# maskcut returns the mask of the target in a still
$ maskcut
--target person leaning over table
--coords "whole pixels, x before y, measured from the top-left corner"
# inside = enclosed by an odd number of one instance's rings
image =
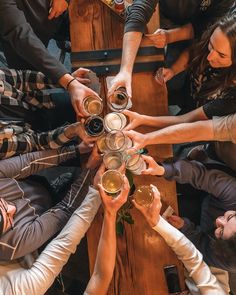
[[[88,193],[80,206],[75,211],[65,226],[55,239],[53,239],[42,252],[38,258],[29,269],[23,269],[18,263],[0,266],[0,294],[3,295],[37,295],[44,294],[51,285],[61,270],[68,260],[70,255],[75,252],[78,245],[90,226],[96,214],[101,202],[100,197],[101,197],[104,209],[104,213],[103,224],[98,247],[94,270],[84,294],[89,295],[101,295],[106,294],[114,271],[116,254],[116,232],[115,227],[117,210],[126,202],[129,191],[129,184],[127,179],[124,175],[124,185],[122,190],[117,198],[112,198],[106,194],[98,183],[105,167],[101,166],[94,179],[94,186],[91,186]]]
[[[181,225],[179,226],[179,218],[174,216],[168,219],[174,225],[178,223],[178,227],[193,243],[203,255],[204,261],[210,266],[216,267],[227,271],[236,272],[236,259],[235,255],[236,245],[236,200],[235,196],[236,188],[236,179],[233,177],[217,169],[212,169],[208,170],[202,163],[194,161],[188,161],[182,160],[169,164],[165,163],[158,165],[152,157],[142,155],[148,166],[143,173],[152,175],[163,176],[168,180],[175,180],[179,183],[188,183],[195,188],[205,191],[210,194],[204,200],[202,205],[200,226],[196,226],[187,219],[181,220]]]
[[[134,0],[132,5],[128,7],[127,11],[123,42],[122,59],[120,70],[119,72],[112,82],[109,92],[111,95],[118,87],[122,86],[126,87],[128,93],[131,98],[132,92],[131,86],[134,61],[144,33],[145,33],[146,26],[155,10],[157,3],[159,3],[161,22],[163,17],[163,19],[168,20],[166,25],[166,21],[160,25],[171,30],[159,29],[155,33],[146,35],[148,36],[155,47],[162,48],[168,44],[179,41],[199,38],[208,26],[229,11],[235,4],[235,0],[226,0],[222,1],[216,0],[207,2],[202,0],[192,1],[155,0],[147,1]]]
[[[0,159],[7,158],[29,152],[48,149],[56,149],[62,146],[68,142],[79,137],[87,143],[92,140],[84,132],[82,126],[79,122],[75,123],[76,119],[73,109],[62,96],[61,102],[55,100],[53,96],[47,92],[60,86],[55,84],[42,73],[28,70],[21,71],[21,70],[0,69],[0,96],[1,100],[0,109]],[[89,70],[81,68],[71,74],[82,83],[87,83],[91,81],[86,76]]]
[[[198,289],[199,293],[194,293],[194,294],[219,295],[228,294],[227,290],[226,290],[224,285],[221,284],[211,272],[207,264],[203,260],[203,255],[199,252],[191,241],[187,239],[187,237],[160,216],[161,205],[160,194],[157,188],[153,185],[151,185],[154,195],[153,201],[149,207],[140,206],[133,200],[135,206],[143,215],[148,223],[152,228],[154,230],[160,234],[167,244],[177,255],[178,259],[182,261],[190,277],[193,281]],[[187,278],[186,281],[187,285],[191,287],[190,283]]]
[[[227,116],[218,117],[214,117],[210,120],[205,120],[193,122],[188,122],[188,114],[179,116],[153,117],[139,114],[135,112],[125,111],[124,114],[128,117],[130,122],[125,129],[125,134],[131,138],[134,144],[134,149],[140,149],[146,146],[154,144],[173,144],[189,142],[206,141],[214,141],[212,144],[218,161],[222,162],[232,169],[234,171],[236,171],[236,160],[235,156],[236,150],[236,114],[232,114]],[[156,127],[160,130],[144,134],[139,133],[133,130],[134,129],[141,125],[145,125],[149,126]]]
[[[11,261],[22,257],[36,250],[60,231],[73,213],[78,207],[86,195],[93,175],[91,169],[81,167],[83,158],[82,152],[87,153],[80,143],[79,147],[72,145],[56,150],[39,151],[25,154],[0,161],[0,187],[1,187],[0,200],[0,261]],[[76,167],[75,171],[71,180],[71,184],[58,194],[51,186],[36,175],[39,172],[57,166],[70,160],[78,161],[78,158],[81,162],[80,167]],[[93,151],[85,167],[92,167],[93,162],[98,161],[96,156]]]
[[[32,1],[24,0],[0,0],[0,17],[1,21],[0,32],[0,40],[10,68],[24,70],[28,69],[40,71],[56,83],[68,91],[70,96],[73,107],[77,115],[87,115],[82,106],[82,102],[85,97],[91,95],[96,95],[96,93],[75,79],[58,59],[50,54],[46,47],[50,39],[55,38],[62,38],[65,34],[69,39],[69,21],[67,11],[69,1],[63,0],[36,0]]]

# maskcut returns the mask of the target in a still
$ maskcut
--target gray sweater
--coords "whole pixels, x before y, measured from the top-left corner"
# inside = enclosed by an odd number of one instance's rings
[[[14,216],[14,226],[13,230],[10,229],[0,237],[0,260],[12,260],[23,256],[36,250],[61,230],[76,208],[80,205],[88,190],[89,182],[89,171],[85,170],[81,173],[71,186],[71,188],[63,199],[52,208],[50,193],[43,185],[35,181],[26,178],[27,177],[45,168],[56,166],[65,161],[73,158],[77,155],[75,146],[71,146],[56,150],[50,150],[30,153],[0,161],[0,169],[1,197],[14,204],[17,210]]]
[[[209,233],[213,236],[212,232],[215,228],[215,221],[217,217],[223,215],[227,210],[236,210],[236,179],[221,171],[213,169],[209,170],[201,163],[194,161],[191,162],[182,160],[172,164],[163,164],[165,171],[164,178],[171,180],[173,179],[180,183],[189,183],[195,188],[206,191],[210,194],[208,198],[204,200],[204,204],[201,216],[201,227],[197,227],[185,218],[185,225],[181,230],[195,245],[203,255],[205,260],[209,265],[224,269],[228,271],[236,272],[236,265],[227,265],[221,257],[216,256],[216,253],[209,247],[211,239]]]

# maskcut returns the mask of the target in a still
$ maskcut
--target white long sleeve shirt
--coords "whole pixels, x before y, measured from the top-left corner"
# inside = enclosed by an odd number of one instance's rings
[[[75,252],[78,244],[87,231],[101,203],[100,197],[98,191],[90,187],[87,196],[81,205],[74,213],[58,236],[51,241],[43,251],[30,269],[24,269],[17,263],[13,263],[6,265],[0,265],[0,295],[39,295],[44,294],[54,281],[56,277],[68,260],[71,254]]]
[[[201,253],[197,249],[182,233],[171,225],[161,217],[156,226],[152,228],[159,233],[163,237],[166,242],[176,254],[178,258],[182,261],[189,274],[189,277],[191,277],[195,283],[201,295],[224,295],[229,294],[225,291],[224,291],[214,275],[211,273],[210,269],[207,264],[203,261],[203,257]]]

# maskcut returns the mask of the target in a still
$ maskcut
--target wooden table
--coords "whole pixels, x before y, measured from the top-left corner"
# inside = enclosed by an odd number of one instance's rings
[[[114,276],[107,294],[126,295],[164,295],[168,294],[167,287],[164,276],[163,267],[166,265],[177,264],[181,280],[181,287],[184,288],[183,283],[183,270],[182,265],[160,236],[150,228],[138,211],[134,208],[131,213],[135,221],[134,225],[125,224],[125,231],[123,236],[117,238],[118,246],[116,264]],[[123,27],[124,25],[120,17],[117,16],[99,0],[70,0],[70,12],[72,52],[113,48],[122,48]],[[164,115],[168,113],[166,88],[157,86],[152,73],[134,73],[132,83],[133,95],[132,99],[134,111],[151,115]],[[135,179],[135,184],[154,183],[161,191],[164,209],[169,203],[177,213],[176,191],[174,182],[168,182],[164,179],[150,176],[137,176]],[[100,210],[97,215],[87,235],[90,264],[90,269],[92,272],[96,256],[97,246],[100,235],[102,220],[102,210]],[[170,145],[157,145],[148,147],[149,153],[157,159],[162,160],[172,156],[172,150]],[[148,26],[149,32],[153,32],[158,24],[158,19],[156,13],[153,20]],[[104,88],[101,95],[105,100],[106,94],[104,83],[104,78],[100,78]],[[139,131],[144,132],[151,130],[146,127],[142,127]],[[148,41],[144,39],[143,44],[147,45]]]

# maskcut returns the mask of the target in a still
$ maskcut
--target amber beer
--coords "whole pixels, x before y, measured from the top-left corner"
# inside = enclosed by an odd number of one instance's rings
[[[119,193],[123,185],[123,178],[122,174],[118,171],[114,170],[107,170],[102,176],[101,183],[103,188],[107,193],[115,196],[116,195]]]
[[[133,195],[133,197],[137,204],[145,207],[149,207],[153,201],[154,197],[154,193],[150,185],[140,185],[135,191]]]
[[[103,104],[101,98],[97,96],[93,95],[86,97],[83,102],[83,105],[86,112],[90,115],[97,115],[101,114],[101,113],[103,109]]]

